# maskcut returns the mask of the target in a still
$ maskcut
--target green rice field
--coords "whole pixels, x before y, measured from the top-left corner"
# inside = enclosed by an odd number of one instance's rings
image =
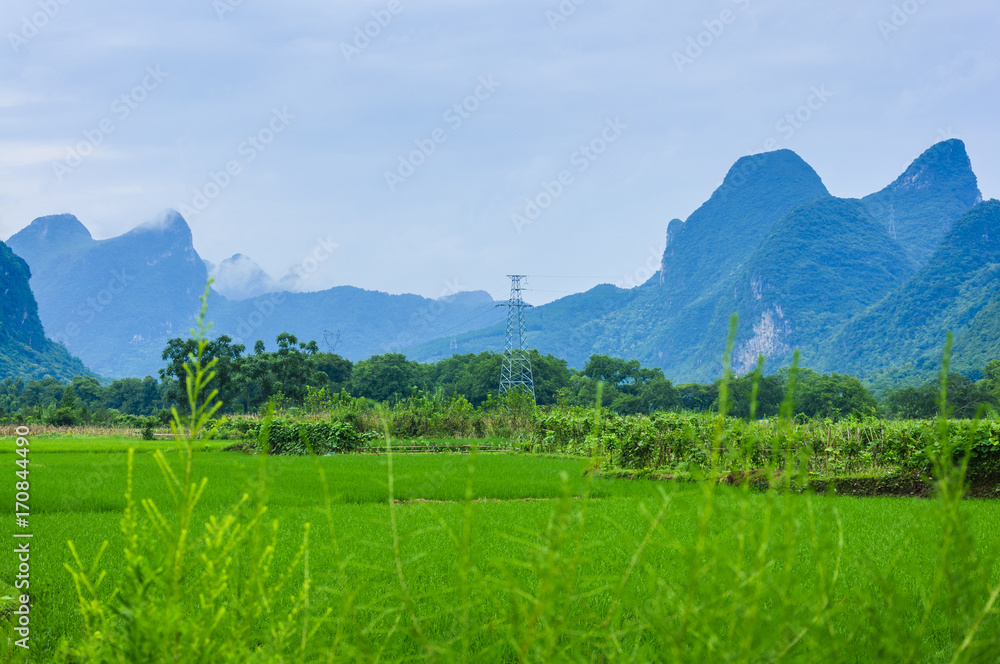
[[[258,457],[220,450],[226,443],[213,442],[194,452],[191,480],[207,484],[193,511],[186,591],[196,598],[211,544],[203,526],[234,514],[237,523],[249,523],[257,505],[267,504],[261,532],[274,542],[272,578],[289,575],[265,601],[267,610],[245,626],[243,661],[277,661],[274,648],[284,651],[283,661],[996,661],[1000,638],[995,589],[1000,587],[1000,503],[764,493],[730,486],[589,478],[590,460],[496,453],[302,457]],[[63,437],[33,439],[30,452],[32,645],[26,661],[85,661],[81,655],[58,655],[60,644],[94,641],[85,624],[72,573],[71,541],[87,567],[107,541],[98,569],[108,574],[98,592],[113,607],[112,589],[126,582],[126,536],[123,532],[130,448],[134,448],[133,498],[154,500],[168,523],[179,516],[152,450],[162,449],[175,470],[183,467],[174,441]],[[11,440],[0,443],[2,505],[14,504],[14,456]],[[192,601],[199,606],[234,607],[233,579],[219,597]],[[0,555],[0,581],[9,585],[16,572],[16,558]],[[237,578],[253,563],[233,550],[238,563],[225,573]],[[277,646],[285,618],[294,622],[293,637]],[[3,529],[8,549],[13,519]],[[221,654],[199,661],[228,661]]]

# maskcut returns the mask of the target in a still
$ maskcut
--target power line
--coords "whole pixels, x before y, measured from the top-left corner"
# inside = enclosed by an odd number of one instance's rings
[[[479,311],[479,313],[475,313],[469,318],[461,322],[452,325],[452,332],[455,333],[461,327],[477,319],[481,318],[494,310],[497,306],[495,302],[491,302],[472,311]]]
[[[565,294],[578,294],[578,291],[549,290],[545,289],[526,288],[525,291],[534,292],[550,293]]]
[[[559,275],[525,275],[525,278],[536,278],[559,279],[616,279],[620,278],[620,275],[616,276],[602,275],[588,275],[590,276],[582,275],[571,276]]]

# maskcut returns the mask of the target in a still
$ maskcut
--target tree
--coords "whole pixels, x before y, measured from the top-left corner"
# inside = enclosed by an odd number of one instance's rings
[[[316,369],[325,375],[330,392],[339,392],[348,385],[353,369],[353,363],[333,353],[319,352],[310,355],[310,361]]]
[[[438,362],[429,369],[432,373],[430,378],[437,390],[441,390],[446,397],[462,395],[473,405],[478,407],[490,397],[498,395],[502,359],[502,355],[492,352],[484,352],[477,354],[454,355]]]
[[[304,402],[308,386],[321,387],[327,382],[327,375],[320,371],[310,359],[319,351],[315,341],[300,343],[295,335],[284,332],[276,337],[278,349],[272,356],[272,372],[277,390],[293,403],[300,404]]]
[[[579,375],[580,380],[574,381],[576,397],[571,401],[579,405],[593,405],[596,400],[596,385],[602,381],[605,385],[601,401],[615,412],[622,414],[634,414],[677,409],[681,404],[680,393],[664,375],[661,368],[643,368],[638,360],[625,360],[604,355],[592,355],[587,364]]]
[[[54,415],[49,419],[49,423],[58,426],[72,426],[78,423],[80,418],[79,403],[76,397],[72,384],[65,387],[58,407],[55,411]]]
[[[42,381],[32,380],[25,386],[22,395],[22,407],[40,407],[54,404],[62,398],[63,391],[63,387],[56,379],[51,376],[46,376]]]
[[[878,404],[869,390],[857,379],[853,377],[834,373],[822,374],[802,368],[799,372],[799,385],[795,393],[796,412],[811,417],[838,419],[851,416],[862,417],[874,415],[877,411]]]
[[[238,388],[233,382],[236,365],[246,347],[241,344],[233,344],[233,339],[226,335],[221,336],[209,342],[205,350],[204,360],[206,364],[214,360],[219,360],[214,368],[216,376],[210,387],[220,390],[218,397],[222,403],[229,404]],[[168,363],[159,373],[161,380],[168,385],[169,399],[186,408],[187,400],[185,391],[186,377],[184,366],[198,350],[197,340],[175,338],[169,340],[160,358]]]
[[[698,412],[703,412],[710,411],[717,403],[719,392],[719,387],[718,383],[709,385],[694,383],[687,383],[677,387],[680,400],[680,405],[683,410]]]
[[[270,355],[265,351],[263,342],[258,340],[254,349],[254,354],[243,358],[237,363],[234,378],[235,383],[239,388],[233,401],[230,405],[230,409],[235,409],[238,402],[246,412],[252,412],[263,404],[275,394],[274,382],[271,375],[270,360]]]
[[[988,388],[987,384],[974,382],[960,374],[954,373],[948,375],[948,383],[947,400],[951,416],[960,419],[971,419],[977,417],[982,406],[997,407],[997,396]],[[940,378],[935,382],[936,390],[940,391]]]
[[[165,386],[159,383],[152,376],[148,376],[143,379],[133,378],[120,379],[113,382],[105,389],[104,405],[108,408],[131,414],[148,416],[156,414],[166,407]]]
[[[614,412],[621,415],[625,415],[648,414],[648,408],[640,396],[633,394],[619,392],[612,402],[610,409]]]
[[[598,393],[600,393],[601,399],[600,405],[605,408],[613,408],[614,403],[619,399],[620,394],[618,389],[614,386],[592,378],[581,373],[574,373],[571,377],[569,385],[570,392],[573,396],[569,400],[570,405],[594,408],[597,404]]]
[[[671,381],[661,376],[645,383],[640,387],[639,394],[643,404],[645,412],[670,411],[678,409],[681,403],[679,391],[673,385]]]
[[[374,356],[355,365],[350,382],[352,394],[380,401],[396,400],[407,396],[414,390],[426,389],[429,385],[419,364],[407,360],[404,355],[397,353]]]
[[[979,382],[982,389],[990,394],[995,402],[1000,402],[1000,360],[991,360],[985,367],[983,371],[984,377]]]
[[[605,355],[595,355],[590,357],[582,372],[583,375],[595,380],[604,382],[617,388],[638,382],[641,366],[638,360],[627,361]]]
[[[72,384],[76,395],[82,403],[92,408],[101,405],[103,401],[103,389],[97,380],[92,377],[84,377],[78,376],[73,379]]]
[[[979,414],[981,406],[998,407],[998,395],[993,388],[1000,365],[993,360],[984,369],[985,378],[977,382],[972,381],[962,374],[950,373],[948,377],[947,408],[949,416],[962,419],[971,419]],[[911,386],[887,391],[885,400],[888,417],[904,419],[929,419],[937,416],[940,412],[939,399],[941,388],[941,382],[939,378],[916,387]]]
[[[276,336],[277,352],[267,352],[263,340],[257,340],[251,355],[236,358],[233,363],[231,376],[232,396],[228,409],[233,410],[239,408],[249,412],[255,411],[275,397],[280,397],[290,404],[299,405],[304,403],[310,387],[317,388],[330,386],[330,377],[323,368],[339,377],[351,371],[351,363],[338,356],[318,352],[318,346],[315,341],[299,342],[295,335],[285,332]],[[343,385],[342,381],[335,389],[339,390]]]
[[[531,350],[530,355],[536,401],[539,405],[553,405],[557,403],[557,396],[560,390],[569,386],[571,374],[566,360],[548,354],[543,356],[537,350]],[[494,380],[499,381],[499,367]]]
[[[897,419],[926,419],[934,417],[939,411],[932,382],[919,387],[905,387],[887,391],[885,396],[887,416]]]
[[[786,384],[786,380],[783,374],[774,374],[758,377],[758,372],[754,372],[734,379],[730,382],[729,390],[731,407],[729,413],[732,417],[749,418],[752,401],[754,380],[757,380],[757,399],[756,418],[762,418],[772,417],[779,414],[781,405],[784,399]]]

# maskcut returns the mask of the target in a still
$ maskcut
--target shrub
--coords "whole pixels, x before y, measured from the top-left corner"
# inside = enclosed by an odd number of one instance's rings
[[[347,453],[354,451],[379,438],[376,432],[359,432],[351,422],[346,420],[315,421],[299,420],[287,416],[251,423],[248,427],[243,439],[258,442],[258,449],[273,455],[290,454],[294,455],[311,454]]]
[[[154,430],[159,422],[158,418],[152,416],[146,418],[142,424],[141,433],[141,438],[148,441],[154,439]]]

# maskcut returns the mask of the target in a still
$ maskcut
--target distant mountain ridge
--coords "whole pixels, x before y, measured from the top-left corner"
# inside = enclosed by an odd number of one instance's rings
[[[528,311],[528,343],[581,368],[592,354],[604,353],[660,367],[674,380],[712,380],[719,375],[729,319],[734,312],[741,318],[732,365],[744,373],[764,354],[771,369],[788,364],[795,349],[801,349],[805,366],[871,378],[880,375],[912,376],[929,369],[937,359],[947,329],[955,332],[955,362],[971,370],[1000,354],[1000,283],[993,280],[1000,258],[994,255],[993,238],[1000,238],[997,202],[984,202],[963,142],[949,139],[926,150],[889,186],[860,200],[832,197],[817,173],[795,153],[785,149],[738,159],[713,195],[685,221],[674,219],[665,228],[667,240],[659,271],[643,285],[628,290],[605,284]],[[304,294],[269,276],[247,257],[238,254],[217,266],[206,265],[193,249],[190,229],[177,212],[170,212],[119,237],[99,241],[72,215],[39,218],[8,241],[29,262],[44,328],[103,375],[112,377],[156,372],[166,338],[186,335],[209,271],[220,279],[209,310],[217,334],[228,334],[248,346],[287,331],[355,360],[379,353],[402,351],[415,360],[432,361],[459,353],[503,350],[504,315],[487,293],[462,293],[440,300],[372,292],[347,286]]]
[[[773,358],[785,357],[795,348],[801,349],[808,358],[820,354],[824,336],[882,298],[913,275],[914,269],[904,250],[869,213],[861,201],[825,197],[797,208],[777,222],[734,280],[733,298],[720,301],[716,307],[715,323],[706,337],[717,340],[712,350],[720,357],[723,349],[719,341],[725,338],[729,317],[735,312],[744,323],[738,336],[733,361],[734,370],[741,373],[751,372],[761,354]]]
[[[7,242],[32,268],[31,286],[38,301],[41,319],[49,336],[67,347],[97,373],[109,377],[155,374],[165,341],[174,336],[186,336],[197,312],[198,300],[208,279],[206,267],[193,248],[191,230],[180,215],[170,210],[120,236],[106,240],[94,240],[80,221],[70,214],[38,218]]]
[[[610,344],[617,356],[638,356],[648,363],[704,375],[713,372],[723,349],[713,350],[717,341],[708,335],[717,316],[718,303],[726,301],[739,275],[778,221],[797,207],[830,195],[819,176],[802,158],[788,149],[741,158],[730,170],[716,192],[675,231],[668,227],[671,233],[659,274],[651,278],[629,306],[609,317],[610,328],[598,339],[602,347]],[[632,321],[651,315],[657,324],[636,330]]]
[[[606,284],[531,310],[527,315],[530,344],[568,360],[572,366],[582,367],[594,352],[641,360],[645,365],[660,366],[676,375],[714,375],[722,349],[706,355],[706,348],[715,347],[706,334],[713,324],[718,303],[726,297],[734,279],[777,221],[799,206],[830,194],[815,171],[793,151],[782,150],[740,158],[730,170],[717,191],[684,222],[675,219],[668,224],[666,245],[659,272],[639,288],[624,290]],[[458,336],[457,343],[462,351],[502,350],[504,330],[501,326]],[[411,353],[419,360],[437,360],[450,352],[441,341],[416,347]]]
[[[118,237],[96,241],[83,224],[71,214],[41,217],[10,238],[9,244],[32,268],[31,286],[37,298],[41,320],[49,336],[62,343],[99,374],[110,378],[155,375],[162,364],[161,353],[170,337],[187,337],[209,276],[208,267],[194,249],[190,227],[179,213],[170,210]],[[252,260],[238,254],[215,270],[224,278],[220,288],[234,298],[227,298],[216,289],[210,299],[209,317],[214,321],[213,334],[227,334],[251,349],[258,338],[273,346],[276,335],[286,331],[354,360],[400,349],[447,334],[468,331],[475,323],[498,321],[504,313],[495,309],[492,298],[484,292],[462,293],[438,301],[414,295],[392,295],[345,286],[318,292],[281,292],[289,285],[271,280]]]
[[[969,312],[978,312],[974,318],[949,316],[937,327],[919,329],[920,343],[889,354],[886,349],[919,315],[904,320],[877,313],[907,289],[931,288],[925,269],[937,274],[954,268],[959,254],[947,252],[948,240],[969,214],[981,221],[991,208],[984,203],[963,142],[949,139],[927,149],[888,187],[859,201],[832,197],[814,170],[792,152],[784,150],[740,158],[708,201],[683,222],[675,219],[667,225],[667,240],[660,271],[639,289],[623,290],[605,285],[534,309],[528,313],[529,343],[541,351],[566,358],[580,368],[592,353],[604,353],[663,368],[668,377],[678,380],[712,380],[722,372],[721,360],[731,314],[739,314],[740,324],[733,360],[737,372],[750,371],[762,354],[771,368],[789,364],[793,351],[801,349],[805,366],[871,377],[897,364],[927,363],[943,345],[947,322],[955,325],[957,357],[1000,357],[1000,344],[992,343],[986,352],[980,343],[1000,327],[1000,301],[962,281]],[[497,326],[457,336],[457,346],[464,352],[502,349],[503,327]],[[431,362],[450,353],[440,339],[411,349],[413,358]],[[869,349],[848,353],[845,343]],[[987,280],[980,267],[973,282]],[[890,363],[872,356],[885,351]],[[947,299],[948,294],[939,290],[934,297]]]

